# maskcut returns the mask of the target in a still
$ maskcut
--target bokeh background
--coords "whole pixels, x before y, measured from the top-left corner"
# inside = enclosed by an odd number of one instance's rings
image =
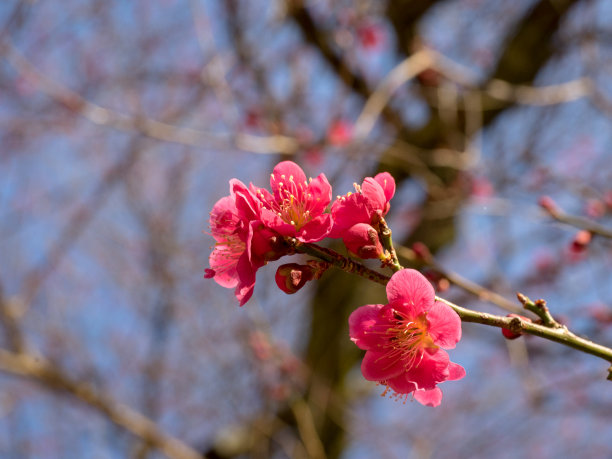
[[[444,402],[434,409],[381,397],[382,388],[362,379],[359,368],[362,353],[348,340],[347,317],[359,305],[385,302],[384,289],[342,272],[328,272],[320,281],[289,297],[273,283],[277,262],[260,269],[253,299],[240,309],[232,292],[202,278],[213,240],[206,232],[211,205],[228,193],[230,177],[266,186],[272,166],[282,159],[297,161],[312,177],[324,171],[339,196],[376,171],[391,171],[399,186],[388,218],[404,263],[427,273],[441,295],[466,307],[503,314],[517,305],[515,291],[547,299],[552,312],[573,330],[603,344],[612,345],[612,242],[599,234],[583,245],[577,227],[556,222],[537,206],[542,195],[550,195],[565,211],[612,228],[612,3],[605,0],[310,0],[133,0],[5,0],[0,5],[0,456],[4,458],[121,458],[191,457],[469,458],[600,458],[612,456],[612,387],[602,360],[538,338],[504,341],[498,329],[465,323],[463,339],[450,357],[468,370],[463,380],[442,385]],[[413,247],[419,241],[435,255],[436,267],[415,261]]]

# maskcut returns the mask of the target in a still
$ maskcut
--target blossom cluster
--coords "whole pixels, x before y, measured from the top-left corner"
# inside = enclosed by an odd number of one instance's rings
[[[300,167],[291,161],[284,161],[275,166],[270,179],[270,190],[252,185],[247,186],[235,178],[230,181],[230,195],[222,198],[215,204],[210,215],[210,230],[215,242],[204,277],[212,278],[221,286],[235,289],[235,295],[242,307],[253,295],[257,270],[269,262],[294,253],[296,244],[312,244],[327,238],[341,238],[350,256],[360,258],[376,258],[388,265],[391,256],[380,241],[381,229],[395,191],[395,180],[386,172],[365,179],[361,185],[354,184],[355,191],[339,196],[332,204],[332,189],[324,174],[308,179]],[[437,406],[441,403],[442,393],[436,384],[462,378],[466,373],[461,366],[450,361],[445,349],[452,349],[461,337],[460,317],[450,307],[436,300],[432,285],[417,270],[401,269],[392,276],[387,285],[388,305],[366,305],[354,310],[349,319],[350,338],[357,346],[366,351],[362,364],[364,378],[386,386],[385,392],[404,399],[410,396],[424,405]],[[330,265],[323,260],[310,260],[305,264],[290,263],[278,267],[275,279],[280,289],[287,293],[295,293],[308,281],[319,278]]]

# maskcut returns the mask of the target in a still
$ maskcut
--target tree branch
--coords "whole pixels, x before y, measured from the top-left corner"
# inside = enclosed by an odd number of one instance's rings
[[[112,399],[107,395],[100,393],[90,384],[72,379],[59,368],[44,358],[24,353],[14,353],[0,348],[0,369],[8,373],[28,378],[36,381],[51,389],[68,393],[93,408],[119,426],[135,435],[173,459],[203,459],[200,454],[182,441],[165,432],[152,421],[133,409]]]

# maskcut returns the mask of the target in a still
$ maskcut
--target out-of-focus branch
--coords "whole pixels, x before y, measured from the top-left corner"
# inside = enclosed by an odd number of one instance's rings
[[[308,10],[304,5],[302,0],[292,0],[289,4],[289,15],[298,26],[306,41],[318,49],[324,59],[332,68],[345,85],[366,99],[370,97],[372,93],[364,78],[351,70],[342,58],[332,47],[328,42],[327,38],[317,26],[313,18]],[[386,121],[393,125],[397,129],[403,129],[403,123],[401,115],[386,104],[382,106],[382,113]]]
[[[374,126],[378,118],[388,104],[393,94],[398,89],[409,80],[433,65],[434,61],[430,52],[423,50],[412,55],[404,60],[394,68],[389,73],[383,80],[375,90],[368,98],[355,124],[354,134],[357,141],[366,138]]]
[[[379,117],[391,99],[392,95],[404,84],[422,72],[428,69],[433,69],[447,79],[461,86],[473,96],[478,95],[486,95],[493,99],[500,101],[526,105],[555,105],[573,101],[585,97],[589,97],[593,92],[593,84],[590,78],[584,77],[561,84],[537,87],[525,85],[517,85],[495,78],[491,79],[483,88],[479,88],[480,84],[478,77],[468,68],[431,49],[427,48],[419,51],[405,59],[392,69],[372,94],[368,98],[364,107],[355,124],[355,136],[357,140],[367,137]],[[500,105],[483,105],[481,109],[497,109]]]
[[[317,433],[312,412],[306,402],[302,399],[299,399],[292,403],[290,407],[295,417],[298,430],[301,438],[310,458],[324,459],[326,456],[324,448],[320,438]]]
[[[503,80],[495,78],[490,79],[480,91],[492,98],[501,101],[527,105],[552,105],[564,103],[590,96],[593,91],[593,81],[587,77],[582,77],[575,80],[559,84],[536,87],[527,85],[513,84]],[[432,68],[448,79],[464,87],[477,91],[480,85],[478,76],[467,67],[460,64],[431,49],[426,49],[432,62]],[[499,107],[484,107],[493,109]]]
[[[243,133],[213,133],[166,123],[141,116],[133,116],[108,109],[87,100],[80,95],[48,77],[42,73],[30,62],[11,44],[5,40],[0,49],[6,60],[20,73],[36,85],[39,89],[50,97],[70,110],[98,125],[111,127],[119,130],[138,133],[159,140],[199,147],[215,148],[219,149],[232,147],[252,153],[267,154],[274,154],[279,153],[294,154],[298,147],[298,141],[290,137],[281,135],[259,136]]]
[[[400,245],[397,249],[399,255],[408,260],[415,261],[417,258],[449,281],[450,283],[475,296],[480,300],[494,304],[499,307],[510,312],[517,313],[523,311],[515,303],[500,295],[464,277],[457,273],[447,270],[440,265],[430,253],[422,254],[417,257],[414,250]]]
[[[551,202],[551,204],[546,204],[541,206],[547,214],[557,221],[574,227],[588,231],[593,234],[612,239],[612,229],[607,228],[587,218],[571,215],[559,208],[557,204]],[[549,199],[545,197],[542,199]]]
[[[76,209],[72,214],[56,240],[48,251],[47,255],[41,263],[30,270],[25,276],[23,291],[24,304],[27,309],[38,292],[43,283],[64,256],[80,236],[104,203],[109,193],[117,183],[121,181],[137,159],[140,152],[139,147],[134,140],[127,156],[109,168],[105,173],[90,198]]]
[[[14,351],[21,352],[25,350],[25,341],[19,325],[19,317],[21,313],[19,305],[14,302],[17,301],[6,298],[2,282],[0,280],[0,323],[1,323],[9,345]]]
[[[98,391],[90,384],[72,379],[59,368],[44,358],[24,353],[14,353],[0,348],[0,369],[8,373],[32,379],[45,387],[56,391],[65,392],[87,404],[119,426],[130,432],[170,457],[176,459],[203,459],[199,453],[177,438],[165,432],[157,425],[149,419],[129,407],[114,400]]]

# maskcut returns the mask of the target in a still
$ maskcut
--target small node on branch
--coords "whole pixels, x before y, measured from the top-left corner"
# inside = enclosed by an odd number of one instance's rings
[[[562,328],[563,326],[553,318],[546,304],[546,301],[542,299],[539,299],[534,302],[525,295],[517,291],[517,298],[524,308],[532,312],[538,316],[541,320],[543,325],[553,328]]]

